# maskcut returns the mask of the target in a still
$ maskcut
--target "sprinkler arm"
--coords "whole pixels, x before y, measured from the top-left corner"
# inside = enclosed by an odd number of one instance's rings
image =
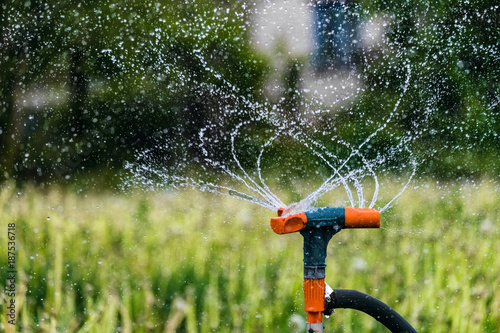
[[[307,224],[307,217],[305,213],[301,211],[301,213],[288,216],[289,217],[281,218],[282,217],[271,218],[271,227],[274,232],[278,234],[283,234],[297,232],[302,230],[306,228]],[[281,217],[280,211],[277,212]]]
[[[368,208],[340,207],[325,207],[307,213],[303,212],[282,218],[283,208],[278,209],[278,217],[271,218],[271,227],[275,233],[280,234],[292,233],[304,230],[307,227],[331,227],[343,229],[346,228],[380,228],[380,213],[376,210]]]

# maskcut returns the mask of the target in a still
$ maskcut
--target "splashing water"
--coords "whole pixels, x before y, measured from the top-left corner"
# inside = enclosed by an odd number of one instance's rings
[[[336,140],[337,144],[349,152],[347,156],[343,158],[329,150],[328,146],[308,133],[315,131],[314,124],[310,119],[318,114],[322,116],[330,114],[326,110],[305,111],[302,118],[287,118],[282,115],[282,110],[267,102],[261,103],[250,101],[247,97],[233,94],[238,92],[236,88],[211,69],[206,69],[217,79],[223,81],[227,91],[221,91],[211,86],[201,83],[200,87],[210,88],[213,94],[229,96],[238,101],[227,105],[224,110],[223,117],[215,122],[210,122],[198,131],[196,147],[200,150],[202,157],[181,166],[169,167],[165,154],[150,150],[140,151],[136,162],[126,164],[133,176],[128,181],[149,189],[162,188],[169,186],[176,188],[188,187],[245,200],[275,211],[279,208],[285,207],[284,216],[308,210],[324,195],[340,186],[344,188],[350,206],[374,208],[377,203],[380,187],[377,169],[383,168],[387,161],[406,154],[405,160],[410,171],[408,179],[399,193],[378,209],[382,212],[389,208],[402,193],[410,183],[417,169],[417,162],[409,147],[414,138],[401,136],[397,144],[383,154],[376,154],[371,159],[364,155],[370,152],[370,142],[385,130],[399,112],[399,105],[411,81],[411,68],[407,64],[405,83],[401,90],[400,97],[394,104],[392,112],[383,120],[378,128],[357,145],[352,145],[334,136],[330,137],[326,134],[328,141]],[[264,177],[262,164],[266,161],[266,151],[271,150],[275,141],[290,140],[304,148],[309,155],[301,158],[317,158],[330,170],[320,186],[302,199],[287,205],[268,186]],[[251,141],[253,137],[244,137],[245,127],[262,124],[266,124],[268,137],[256,150],[254,168],[245,167],[239,158],[242,148],[238,148],[238,141]],[[242,106],[247,113],[248,118],[233,125],[231,129],[219,136],[215,134],[234,118],[238,118],[241,110],[237,106]],[[224,140],[227,145],[229,159],[224,161],[213,157],[211,151],[215,145],[219,146],[224,145]],[[371,200],[365,199],[363,178],[372,178],[374,190]],[[195,163],[206,173],[199,171],[193,176],[188,176],[189,171],[183,174],[184,167],[190,167]],[[226,176],[226,184],[220,179],[211,182],[209,170]],[[204,67],[208,66],[201,56],[196,57]],[[358,164],[357,168],[352,167],[354,159]],[[353,194],[352,185],[356,191],[357,201]],[[292,154],[286,150],[283,154]],[[168,142],[163,148],[168,149]]]
[[[149,189],[172,187],[177,188],[192,188],[248,201],[273,210],[284,207],[284,215],[305,211],[317,204],[326,194],[337,188],[344,188],[345,202],[349,206],[376,208],[383,212],[392,206],[408,187],[415,175],[422,156],[432,155],[435,151],[417,155],[414,151],[418,139],[426,135],[438,137],[439,132],[430,125],[430,120],[439,116],[437,106],[446,94],[441,91],[446,88],[443,54],[451,54],[461,47],[467,51],[469,40],[463,36],[452,36],[455,44],[443,45],[439,51],[431,45],[438,40],[427,40],[429,33],[447,22],[437,20],[428,23],[426,17],[434,13],[431,5],[416,16],[422,37],[417,33],[405,40],[384,38],[383,42],[389,51],[376,60],[365,54],[365,63],[377,60],[383,64],[373,71],[369,65],[339,78],[341,87],[355,80],[361,83],[356,89],[340,94],[333,89],[328,93],[334,96],[334,101],[315,91],[307,93],[305,88],[297,88],[299,95],[308,97],[296,108],[287,108],[283,100],[266,97],[259,101],[243,93],[222,74],[213,69],[200,52],[193,52],[192,56],[210,79],[200,80],[179,71],[170,58],[151,52],[157,71],[178,79],[180,86],[188,79],[195,83],[197,92],[208,116],[192,130],[196,133],[186,142],[180,142],[178,137],[159,137],[157,147],[139,152],[136,161],[126,164],[132,176],[126,180],[126,184],[136,184]],[[376,116],[357,113],[356,103],[373,95],[374,87],[381,87],[382,100],[384,90],[391,90],[395,99],[387,98],[379,109],[388,111]],[[311,184],[312,188],[294,200],[282,198],[270,188],[278,188],[282,185],[293,188],[292,180]],[[406,174],[396,195],[385,198],[381,179],[392,173]],[[498,107],[498,91],[494,91],[491,99],[483,101],[490,111]],[[407,95],[421,95],[417,107],[407,100]],[[355,132],[356,141],[346,141],[342,132]],[[418,50],[425,54],[423,63],[413,63]],[[487,49],[478,47],[467,53],[479,55]],[[498,60],[498,52],[489,48],[491,59]],[[406,131],[397,127],[400,122],[406,122]],[[394,87],[390,83],[395,78],[401,85]],[[373,80],[371,88],[361,82]],[[449,131],[461,131],[461,127],[457,126]],[[462,69],[463,63],[459,61],[457,66]]]

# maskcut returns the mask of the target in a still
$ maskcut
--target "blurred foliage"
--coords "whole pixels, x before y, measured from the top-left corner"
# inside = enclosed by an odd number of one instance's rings
[[[394,141],[402,133],[410,133],[415,139],[413,151],[424,163],[419,171],[446,178],[465,176],[477,177],[482,174],[497,174],[500,170],[500,109],[499,105],[500,97],[500,8],[497,1],[394,1],[378,0],[365,3],[370,11],[389,18],[387,45],[379,58],[364,65],[369,66],[367,83],[371,90],[359,100],[359,111],[370,117],[393,112],[394,101],[400,96],[407,77],[401,73],[409,72],[410,82],[398,108],[403,111],[396,121],[397,126],[389,131]],[[385,82],[387,86],[381,86],[379,82]],[[390,138],[381,140],[387,142]]]
[[[252,95],[262,83],[265,64],[249,47],[245,29],[245,14],[239,2],[197,0],[193,2],[160,1],[13,1],[2,2],[2,38],[0,78],[1,92],[0,134],[2,179],[14,178],[20,181],[36,179],[47,181],[74,178],[80,173],[101,173],[107,169],[116,170],[122,168],[124,160],[133,158],[135,150],[147,148],[155,144],[154,138],[159,135],[191,137],[196,135],[203,119],[210,116],[210,98],[203,99],[209,89],[216,89],[222,82],[213,79],[213,71],[235,86],[241,94]]]
[[[166,191],[147,196],[138,192],[131,196],[96,193],[85,195],[64,190],[16,189],[12,183],[0,189],[0,220],[16,223],[16,286],[17,332],[272,332],[305,332],[305,317],[302,288],[303,272],[301,236],[297,234],[278,236],[267,225],[272,213],[232,198],[208,197],[196,190],[180,194]],[[409,189],[397,205],[384,214],[382,230],[343,230],[331,240],[328,250],[326,280],[331,287],[360,290],[386,302],[403,316],[420,332],[498,332],[500,328],[500,295],[497,291],[500,274],[499,199],[499,192],[486,180],[483,184],[468,183],[440,184],[417,183],[419,189]],[[388,332],[383,326],[370,317],[349,309],[338,309],[333,316],[324,320],[327,332]],[[10,332],[4,305],[0,309],[0,330]],[[341,190],[321,199],[323,204],[337,201]],[[384,188],[398,191],[399,183],[384,181]],[[0,288],[5,289],[7,270],[0,271]],[[0,234],[0,248],[6,249],[7,231]],[[7,256],[0,256],[0,267],[7,266]]]
[[[248,12],[244,1],[132,1],[29,1],[7,0],[1,4],[0,93],[0,178],[44,182],[62,181],[75,182],[89,178],[91,186],[103,178],[109,185],[126,160],[134,159],[136,151],[158,147],[158,138],[170,140],[168,163],[174,166],[186,158],[196,158],[200,153],[194,143],[203,125],[225,107],[245,107],[226,94],[228,90],[251,100],[259,100],[269,69],[267,56],[260,54],[249,45]],[[500,12],[496,1],[411,1],[378,0],[358,2],[362,19],[380,16],[389,22],[384,48],[379,55],[368,55],[364,64],[366,91],[359,95],[353,110],[335,115],[338,126],[331,132],[347,142],[358,142],[374,131],[382,119],[391,113],[405,83],[407,68],[411,68],[411,79],[404,98],[398,107],[403,110],[391,126],[389,135],[377,137],[372,144],[373,151],[388,149],[403,135],[415,136],[416,155],[425,163],[420,170],[446,178],[498,172],[500,156],[499,62]],[[284,112],[299,109],[304,100],[294,92],[302,64],[292,60],[285,72],[284,99],[280,102]],[[300,168],[309,170],[318,166],[305,162]],[[241,159],[244,163],[253,150],[245,150]],[[284,145],[275,147],[277,154],[290,143],[285,140]],[[214,157],[228,151],[213,151]],[[189,154],[175,154],[187,148]],[[183,146],[178,138],[191,143]]]

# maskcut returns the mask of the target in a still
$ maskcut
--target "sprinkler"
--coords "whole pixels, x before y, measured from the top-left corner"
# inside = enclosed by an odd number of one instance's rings
[[[271,218],[271,227],[276,234],[286,234],[296,232],[300,232],[304,239],[303,251],[304,255],[304,280],[303,285],[305,309],[307,316],[307,333],[319,333],[323,332],[322,316],[325,311],[325,261],[327,254],[327,247],[331,238],[343,229],[350,228],[380,228],[380,214],[377,210],[366,208],[340,207],[324,207],[283,217],[283,208],[278,209],[278,217]]]

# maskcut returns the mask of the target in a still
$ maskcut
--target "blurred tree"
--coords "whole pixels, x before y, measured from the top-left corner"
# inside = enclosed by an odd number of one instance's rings
[[[445,177],[486,174],[500,170],[500,164],[495,162],[500,156],[499,126],[496,120],[500,115],[498,100],[500,93],[500,8],[496,1],[405,1],[378,0],[363,2],[365,17],[377,15],[388,19],[388,26],[382,54],[366,63],[368,88],[358,101],[357,112],[372,120],[388,117],[393,111],[393,105],[400,98],[407,79],[411,80],[398,108],[403,111],[397,118],[397,127],[390,130],[393,135],[376,140],[379,149],[393,145],[404,133],[411,133],[416,155],[427,161],[422,167],[422,171]],[[345,134],[361,141],[364,134],[372,132],[380,121],[366,121],[366,131],[360,130],[356,133],[348,128],[343,129]],[[472,157],[470,149],[476,150]]]
[[[165,149],[157,143],[169,141],[169,156],[164,162],[175,165],[184,159],[202,157],[201,147],[193,143],[202,127],[208,124],[218,124],[222,133],[228,133],[232,123],[220,123],[221,112],[232,111],[239,122],[244,115],[235,111],[250,106],[245,101],[258,95],[266,73],[265,60],[251,49],[246,29],[248,19],[244,1],[133,1],[89,0],[78,2],[63,0],[58,2],[7,0],[1,3],[0,78],[0,178],[7,179],[49,181],[65,179],[72,181],[99,174],[110,179],[123,165],[123,161],[134,158],[136,151],[144,149]],[[389,26],[381,53],[364,64],[366,88],[351,112],[335,116],[337,126],[327,129],[328,135],[342,137],[347,143],[362,140],[391,112],[411,69],[410,83],[399,107],[402,111],[390,129],[390,135],[377,137],[372,143],[375,151],[386,149],[408,133],[412,133],[418,154],[430,160],[425,170],[447,177],[478,172],[479,168],[500,171],[499,114],[499,64],[500,16],[497,1],[427,1],[365,0],[356,7],[364,18],[378,15],[388,19]],[[292,64],[286,77],[288,95],[283,108],[292,110],[303,106],[295,84],[299,75],[299,66]],[[209,152],[215,157],[230,154],[228,148]],[[471,147],[481,147],[472,157]]]
[[[3,3],[1,24],[2,38],[0,79],[2,98],[2,112],[0,116],[0,132],[2,179],[49,181],[121,168],[125,159],[133,158],[135,150],[156,146],[159,135],[173,138],[192,136],[220,103],[214,91],[232,86],[243,95],[255,93],[262,81],[265,65],[250,49],[246,36],[245,15],[240,3],[204,0],[191,2],[165,1],[88,1],[79,2],[21,1],[11,0]]]

